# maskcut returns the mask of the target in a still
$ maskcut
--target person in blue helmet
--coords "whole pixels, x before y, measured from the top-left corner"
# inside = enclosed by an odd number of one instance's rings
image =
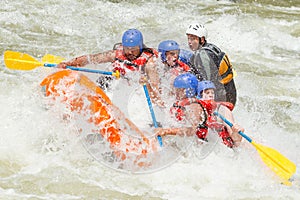
[[[180,49],[179,60],[190,66],[191,64],[191,62],[190,62],[192,55],[193,57],[193,52],[190,51],[185,49]]]
[[[65,68],[68,66],[82,67],[89,64],[112,63],[112,72],[118,71],[122,76],[126,77],[127,74],[133,72],[138,72],[141,76],[140,83],[146,83],[148,88],[151,96],[159,97],[159,73],[158,75],[156,60],[158,56],[158,52],[152,48],[148,48],[144,43],[142,34],[139,30],[135,29],[128,29],[123,33],[122,40],[121,44],[117,43],[113,48],[115,49],[104,52],[94,54],[90,54],[77,57],[70,60],[66,62],[61,62],[56,66],[60,68]],[[105,81],[109,81],[109,79],[105,78],[96,82],[100,83],[100,87],[104,89],[108,86]]]
[[[232,128],[225,123],[221,126],[220,127],[220,123],[215,123],[217,122],[215,117],[210,117],[208,121],[211,126],[213,123],[215,129],[218,129],[218,132],[224,143],[228,146],[233,146],[233,144],[238,144],[242,140],[242,136],[238,134],[234,134],[232,130]],[[201,99],[206,101],[215,100],[215,92],[216,88],[213,82],[211,81],[202,81],[198,83],[197,94],[198,94],[196,98]],[[218,112],[223,114],[223,116],[233,123],[234,122],[234,118],[232,112],[234,106],[232,103],[228,102],[217,102],[217,106],[215,110]],[[244,131],[244,129],[240,127],[241,130]]]
[[[184,62],[180,60],[180,52],[181,52],[179,44],[176,41],[172,40],[164,40],[166,41],[162,41],[158,46],[158,50],[160,54],[161,60],[165,67],[165,71],[170,72],[174,75],[178,76],[178,75],[188,71],[190,70],[190,67]],[[182,55],[181,59],[184,59],[187,63],[188,58],[184,58]]]
[[[244,129],[234,122],[233,116],[231,110],[226,107],[226,104],[222,104],[222,102],[215,102],[213,95],[208,95],[207,99],[203,99],[204,92],[208,90],[215,90],[216,87],[214,85],[211,81],[206,81],[198,82],[196,76],[190,73],[186,73],[178,76],[174,81],[174,87],[177,88],[176,101],[173,105],[171,109],[171,113],[175,115],[176,119],[179,121],[187,121],[191,124],[189,127],[179,128],[157,128],[156,133],[162,136],[167,135],[173,135],[177,134],[182,135],[191,135],[196,134],[199,139],[206,140],[208,132],[208,128],[216,130],[223,141],[225,145],[231,148],[238,146],[243,138],[237,133],[240,131],[244,131]],[[230,127],[222,121],[218,121],[216,117],[212,113],[216,111],[223,115],[230,121],[234,124],[232,127]]]
[[[176,97],[176,101],[179,101],[185,98],[195,98],[193,97],[197,96],[198,81],[197,79],[193,74],[189,73],[185,73],[176,77],[173,84],[174,88],[176,88],[176,92],[177,90],[175,97]]]
[[[182,50],[181,50],[179,45],[176,41],[172,40],[165,40],[161,42],[160,42],[158,46],[158,50],[160,55],[161,61],[163,64],[163,66],[160,74],[162,82],[167,84],[171,86],[170,87],[169,95],[173,97],[174,93],[173,82],[177,75],[190,71],[190,67],[185,63],[180,60],[180,53],[182,56]]]
[[[200,81],[198,84],[197,93],[197,95],[198,93],[197,98],[202,99],[208,100],[210,99],[214,100],[215,96],[215,92],[216,88],[213,82],[209,81]]]

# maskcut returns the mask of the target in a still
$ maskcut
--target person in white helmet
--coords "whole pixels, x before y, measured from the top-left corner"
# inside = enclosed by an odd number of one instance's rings
[[[208,34],[207,29],[202,24],[194,23],[189,25],[186,31],[188,42],[189,47],[194,53],[190,60],[191,66],[191,71],[198,77],[199,81],[206,80],[212,81],[216,87],[216,101],[226,101],[231,103],[235,106],[237,97],[235,84],[233,78],[233,69],[227,55],[223,52],[215,45],[207,42],[207,38]]]

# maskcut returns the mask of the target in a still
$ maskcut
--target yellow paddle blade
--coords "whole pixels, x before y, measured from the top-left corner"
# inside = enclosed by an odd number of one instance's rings
[[[42,66],[43,66],[43,64],[31,56],[27,54],[18,52],[10,51],[5,51],[4,56],[4,60],[5,64],[9,69],[18,70],[31,70],[37,67]]]
[[[269,147],[264,146],[260,144],[258,144],[253,141],[250,143],[253,144],[258,151],[263,161],[267,166],[271,168],[273,172],[274,172],[286,183],[296,171],[296,165],[277,151]]]
[[[57,64],[65,60],[66,59],[62,57],[49,54],[47,54],[43,56],[41,60],[43,63],[50,63]]]

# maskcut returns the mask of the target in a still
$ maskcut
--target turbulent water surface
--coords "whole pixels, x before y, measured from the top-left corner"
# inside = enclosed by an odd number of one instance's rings
[[[299,167],[300,163],[300,113],[300,4],[299,0],[277,1],[270,0],[254,1],[246,0],[236,1],[156,0],[148,1],[52,0],[45,1],[3,0],[0,10],[0,49],[2,54],[0,73],[1,126],[0,151],[0,199],[265,199],[300,199],[299,171],[295,173],[293,186],[288,187],[280,184],[277,179],[261,161],[255,149],[246,141],[234,152],[219,144],[210,155],[204,159],[199,159],[191,153],[182,157],[172,165],[154,173],[134,175],[116,171],[97,162],[87,152],[74,133],[74,124],[62,120],[61,112],[51,112],[43,101],[39,85],[41,80],[56,69],[40,68],[29,71],[18,71],[6,69],[3,60],[4,50],[23,52],[38,58],[48,53],[69,59],[82,54],[99,52],[111,49],[116,42],[120,42],[122,34],[128,28],[139,28],[143,33],[146,46],[156,47],[161,40],[170,39],[178,41],[182,48],[188,49],[185,31],[190,22],[205,23],[208,30],[208,41],[217,45],[227,52],[237,72],[236,83],[238,94],[238,101],[234,112],[235,118],[246,130],[246,134],[252,137],[259,143],[272,147],[290,159]],[[96,75],[86,74],[94,80]],[[136,106],[147,104],[138,101]]]

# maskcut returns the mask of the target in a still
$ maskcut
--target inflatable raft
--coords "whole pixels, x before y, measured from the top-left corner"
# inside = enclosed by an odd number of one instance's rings
[[[88,151],[93,157],[102,163],[112,168],[133,173],[141,173],[155,171],[167,166],[177,160],[182,153],[185,152],[190,145],[193,138],[171,137],[168,139],[164,138],[163,147],[160,146],[153,130],[149,128],[148,132],[142,131],[131,121],[124,114],[120,109],[113,104],[111,100],[100,87],[99,87],[86,76],[77,72],[69,70],[62,70],[46,77],[40,84],[42,87],[46,97],[59,104],[63,104],[66,109],[72,113],[72,119],[76,120],[77,129],[82,142]]]

